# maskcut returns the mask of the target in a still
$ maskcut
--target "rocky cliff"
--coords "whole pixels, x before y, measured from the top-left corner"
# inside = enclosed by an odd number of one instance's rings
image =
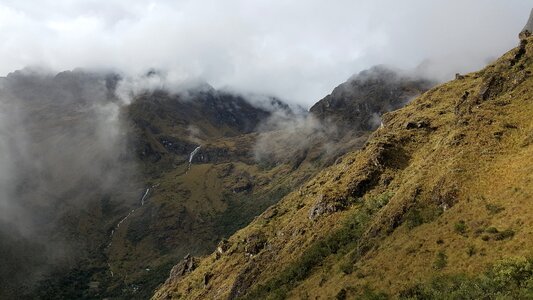
[[[335,88],[332,93],[321,100],[311,107],[310,112],[322,120],[328,120],[334,123],[343,130],[362,131],[374,130],[380,126],[382,114],[402,107],[417,96],[426,91],[436,83],[404,71],[394,70],[385,66],[375,66],[355,75],[346,82]]]

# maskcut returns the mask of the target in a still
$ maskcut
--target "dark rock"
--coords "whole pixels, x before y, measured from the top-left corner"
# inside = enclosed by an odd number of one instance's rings
[[[310,210],[308,216],[310,220],[315,220],[319,217],[323,215],[331,214],[345,209],[349,204],[347,200],[343,198],[339,199],[330,199],[323,194],[321,194],[313,206]]]
[[[513,66],[517,64],[522,58],[526,52],[527,39],[522,39],[520,42],[519,48],[514,56],[511,60],[510,62],[510,66]]]
[[[245,241],[245,253],[249,255],[255,255],[257,254],[265,247],[267,240],[263,233],[254,233],[247,237]]]
[[[213,274],[209,272],[208,272],[204,274],[203,283],[205,288],[206,287],[207,287],[211,278],[213,277]]]
[[[248,290],[255,282],[257,277],[261,274],[261,270],[253,260],[238,274],[238,275],[233,284],[230,293],[228,300],[236,299],[245,294]]]
[[[241,182],[236,185],[232,190],[233,193],[237,193],[246,192],[250,191],[253,187],[253,184],[249,181],[244,181],[246,182]]]
[[[335,88],[332,93],[315,104],[309,111],[321,120],[329,120],[342,130],[372,130],[377,129],[380,125],[380,116],[387,112],[395,110],[402,107],[412,99],[426,91],[434,85],[433,82],[393,70],[383,66],[375,66],[354,76],[344,83]]]
[[[188,254],[184,257],[183,261],[179,263],[172,268],[170,272],[170,275],[166,282],[169,282],[174,281],[193,271],[197,268],[198,264],[198,263],[197,259],[193,257]]]
[[[454,112],[456,116],[461,116],[465,114],[466,113],[470,114],[472,111],[472,105],[468,103],[468,100],[470,93],[469,91],[465,91],[461,97],[456,103],[454,108]]]
[[[405,126],[406,129],[416,129],[429,128],[430,126],[430,125],[429,121],[423,120],[422,120],[414,122],[412,121],[407,122]]]
[[[525,26],[522,30],[519,35],[520,40],[530,37],[533,32],[533,10],[532,8],[528,21]]]
[[[447,184],[444,179],[440,179],[434,187],[431,193],[432,201],[441,208],[445,211],[453,206],[457,203],[458,199],[458,189],[455,185],[451,184]]]
[[[479,99],[484,101],[494,97],[502,92],[503,88],[502,84],[503,80],[500,75],[495,75],[491,76],[488,76],[490,77],[484,79],[479,91],[478,96]]]

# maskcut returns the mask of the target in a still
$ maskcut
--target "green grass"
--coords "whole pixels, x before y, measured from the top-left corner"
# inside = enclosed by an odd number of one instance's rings
[[[483,274],[475,277],[463,275],[448,275],[435,277],[430,282],[418,284],[400,293],[400,299],[489,299],[533,299],[533,258],[509,258],[496,263]]]

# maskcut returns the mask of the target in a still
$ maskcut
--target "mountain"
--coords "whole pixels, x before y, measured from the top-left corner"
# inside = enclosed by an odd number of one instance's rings
[[[219,91],[206,84],[199,84],[174,93],[164,89],[140,90],[129,105],[118,96],[124,80],[120,75],[76,70],[55,74],[27,69],[11,73],[1,81],[2,129],[0,133],[0,147],[4,156],[0,159],[2,184],[1,243],[3,271],[0,278],[3,287],[0,298],[91,298],[112,297],[145,298],[150,296],[155,286],[164,280],[174,261],[189,253],[200,256],[215,247],[217,241],[248,223],[268,206],[276,202],[292,188],[310,176],[316,168],[301,162],[296,170],[291,159],[268,167],[260,166],[254,157],[254,146],[259,127],[276,112],[290,116],[295,112],[287,105],[275,98],[254,96],[257,100],[253,104],[244,97],[225,91]],[[32,257],[31,264],[24,265],[26,256]]]
[[[170,276],[154,295],[152,299],[333,299],[529,299],[533,296],[532,285],[533,225],[531,221],[533,192],[533,104],[531,100],[533,63],[533,38],[522,36],[521,44],[481,71],[459,76],[454,80],[427,91],[402,108],[382,115],[383,125],[372,134],[362,149],[348,153],[301,185],[229,238],[220,241],[214,253],[200,257],[187,256],[171,270]],[[323,102],[311,110],[324,117],[346,118],[359,126],[369,126],[356,110],[335,115],[333,100]],[[405,92],[403,99],[408,99],[412,92]],[[338,100],[340,107],[352,107]]]
[[[205,83],[198,83],[173,91],[164,87],[137,90],[132,99],[124,99],[124,88],[131,84],[119,74],[76,70],[52,74],[37,70],[27,69],[11,73],[0,81],[0,103],[3,107],[0,147],[5,155],[0,163],[5,204],[5,213],[0,214],[4,272],[0,274],[3,289],[0,298],[146,298],[152,295],[154,288],[165,279],[175,262],[187,255],[207,255],[222,240],[248,224],[261,213],[346,153],[362,147],[372,130],[368,127],[341,129],[346,120],[321,117],[290,106],[273,97],[254,95],[241,95],[223,90],[217,90]],[[404,100],[382,99],[377,95],[390,95],[412,83],[394,71],[380,67],[366,72],[374,73],[374,80],[395,82],[377,86],[370,84],[345,87],[351,96],[374,92],[376,96],[368,100],[384,103],[366,107],[368,114],[378,115],[394,107],[385,103]],[[361,104],[363,99],[355,97],[343,100],[346,105]],[[145,74],[145,80],[158,80],[156,71]],[[24,263],[25,256],[32,258],[30,265]]]
[[[0,149],[4,155],[0,158],[0,193],[2,209],[0,215],[1,255],[2,270],[0,280],[3,287],[0,298],[89,298],[112,297],[146,298],[151,295],[156,285],[163,281],[175,261],[187,254],[202,255],[213,249],[221,238],[229,236],[316,172],[328,155],[320,143],[316,143],[311,151],[277,160],[271,158],[273,153],[269,148],[269,137],[275,135],[283,145],[277,150],[284,151],[289,144],[286,139],[300,133],[283,134],[274,115],[287,119],[304,119],[306,114],[272,97],[253,95],[253,103],[240,95],[226,91],[219,91],[206,84],[200,84],[173,93],[166,89],[140,90],[129,105],[118,96],[124,80],[119,74],[75,70],[53,74],[37,70],[26,69],[12,73],[0,80],[0,100],[1,112]]]
[[[380,125],[380,116],[384,113],[401,108],[411,100],[436,84],[434,82],[404,71],[396,70],[380,65],[361,72],[337,87],[327,96],[311,107],[310,112],[322,120],[328,120],[334,123],[340,128],[347,130],[369,131],[377,129]]]

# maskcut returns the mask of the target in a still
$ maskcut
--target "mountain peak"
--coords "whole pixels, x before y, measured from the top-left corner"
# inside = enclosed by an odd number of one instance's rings
[[[532,9],[528,20],[526,24],[518,36],[522,39],[530,36],[533,32],[533,9]]]

